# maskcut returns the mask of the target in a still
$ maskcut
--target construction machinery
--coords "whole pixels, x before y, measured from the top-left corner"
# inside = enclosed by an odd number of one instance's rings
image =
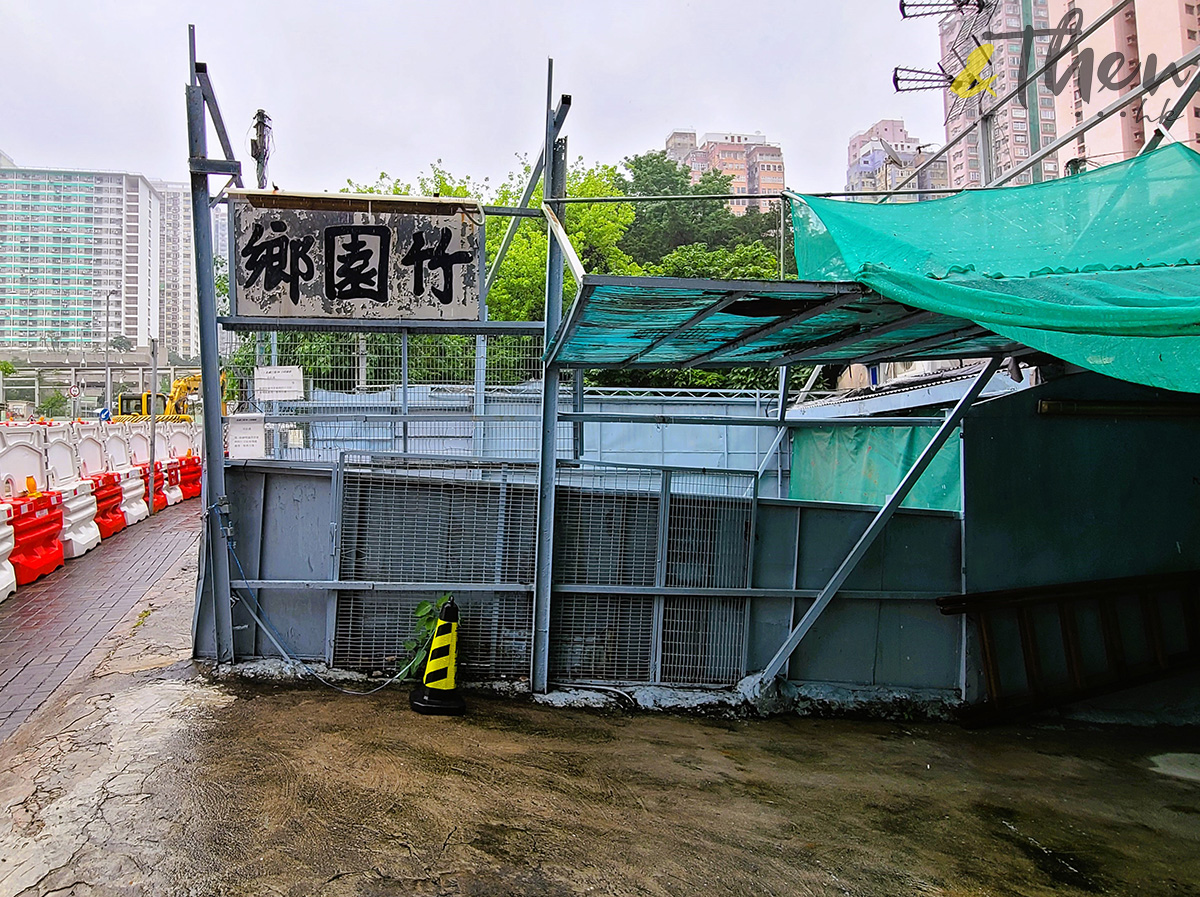
[[[112,419],[117,422],[135,421],[150,418],[152,406],[155,418],[166,421],[189,422],[193,420],[188,411],[189,397],[198,391],[201,380],[199,373],[175,379],[172,384],[170,394],[146,392],[120,395],[117,400],[118,414]],[[224,390],[225,374],[221,374],[222,391]]]

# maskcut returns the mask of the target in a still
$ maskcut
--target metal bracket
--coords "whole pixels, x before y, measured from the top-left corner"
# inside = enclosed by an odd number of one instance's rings
[[[241,171],[240,162],[235,161],[212,159],[200,159],[194,158],[189,160],[189,170],[194,173],[207,174],[217,174],[240,177]]]

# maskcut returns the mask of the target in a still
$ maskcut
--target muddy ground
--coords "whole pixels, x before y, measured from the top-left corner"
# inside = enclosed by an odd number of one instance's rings
[[[186,658],[190,600],[174,594],[191,574],[184,570],[133,611],[92,663],[0,749],[0,894],[391,895],[759,894],[764,895],[1200,895],[1200,789],[1194,762],[1200,741],[1195,730],[1146,730],[1049,726],[968,731],[955,726],[788,718],[753,721],[545,708],[526,701],[474,694],[466,718],[425,718],[409,711],[403,689],[352,698],[322,688],[217,684],[201,676]]]

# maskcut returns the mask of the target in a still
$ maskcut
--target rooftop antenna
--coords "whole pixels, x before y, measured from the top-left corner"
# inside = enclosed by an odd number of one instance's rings
[[[273,146],[271,119],[263,109],[258,109],[255,115],[253,127],[255,135],[250,142],[250,153],[256,164],[256,177],[258,189],[265,190],[267,186],[267,165],[269,156]]]
[[[914,92],[930,90],[940,90],[948,88],[954,80],[939,64],[937,71],[902,67],[895,67],[893,73],[893,85],[896,92]]]
[[[900,0],[899,8],[902,18],[909,19],[914,18],[944,15],[948,13],[963,13],[968,11],[983,12],[987,4],[986,0]]]

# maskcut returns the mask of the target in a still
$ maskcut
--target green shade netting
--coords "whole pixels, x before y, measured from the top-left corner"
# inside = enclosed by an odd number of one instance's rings
[[[1181,391],[1200,392],[1200,155],[1181,144],[1172,144],[1145,155],[1082,175],[1023,187],[971,191],[929,202],[894,204],[847,202],[807,196],[792,205],[797,265],[801,280],[856,280],[892,300],[921,309],[968,320],[1041,351],[1116,378]]]
[[[793,499],[855,503],[877,507],[883,505],[936,433],[937,427],[861,427],[804,428],[793,431],[793,450],[789,497]],[[961,511],[960,439],[952,437],[940,450],[902,503],[903,507]]]

